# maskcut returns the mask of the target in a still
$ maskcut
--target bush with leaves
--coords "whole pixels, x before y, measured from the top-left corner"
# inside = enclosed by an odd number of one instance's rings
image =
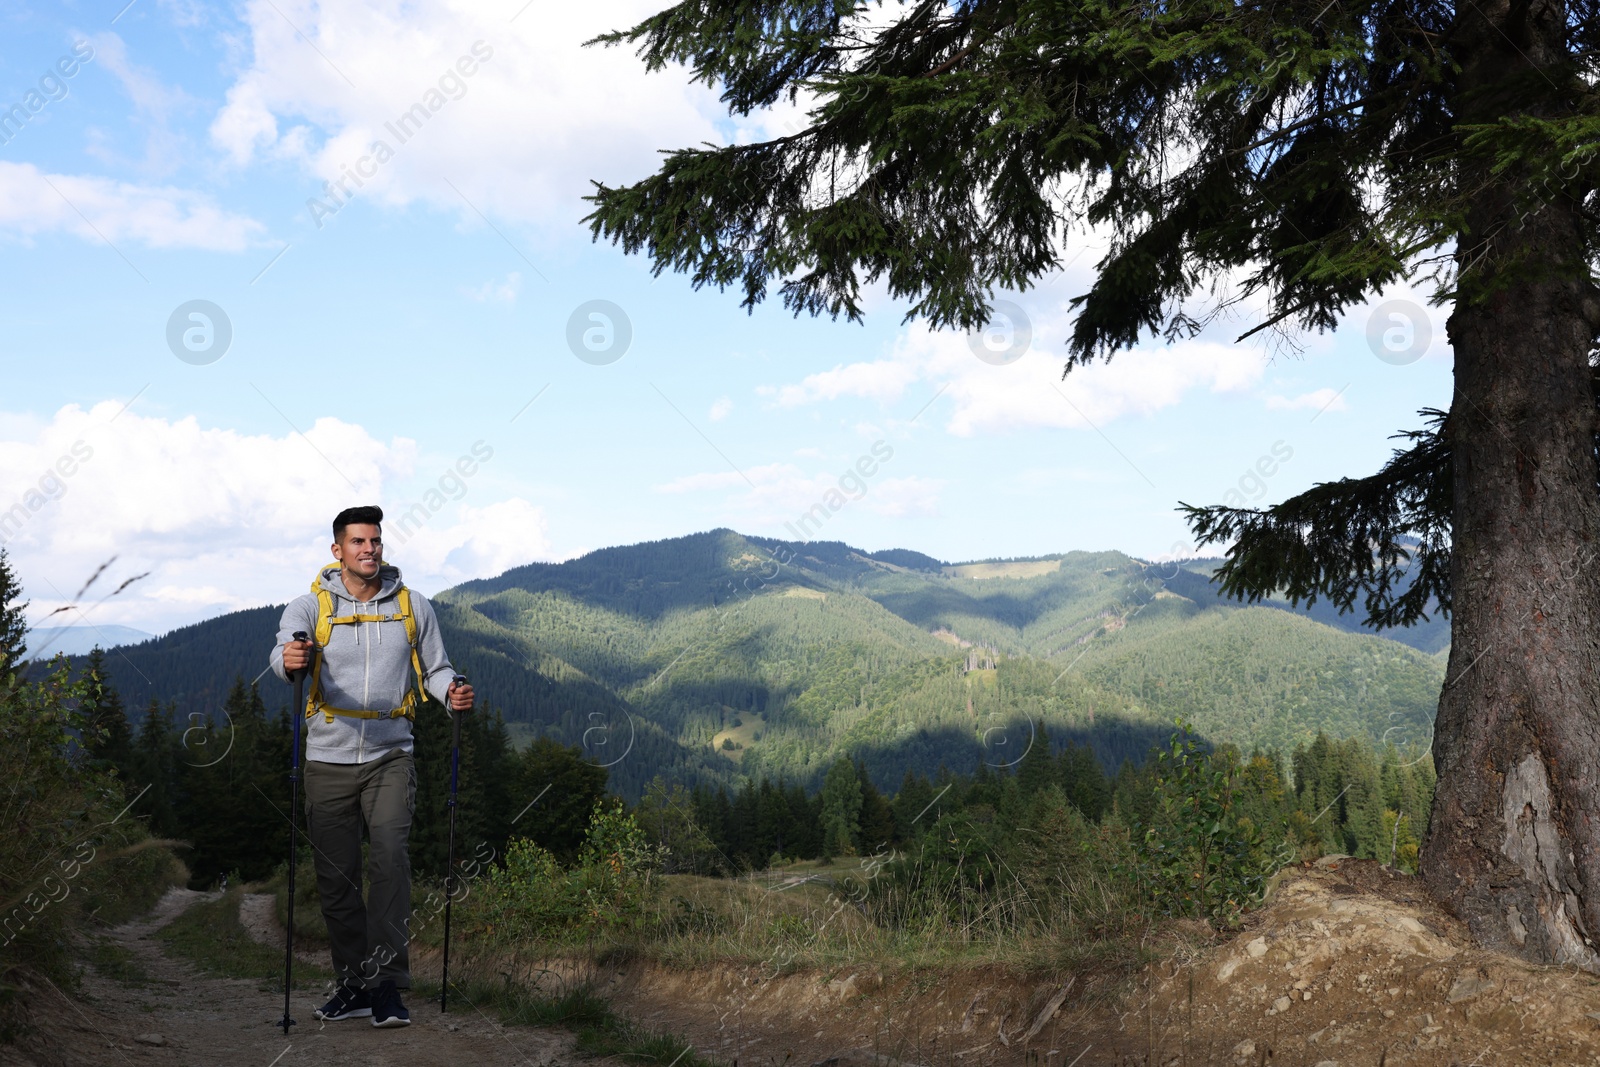
[[[1148,814],[1137,817],[1132,828],[1139,846],[1130,858],[1131,872],[1161,916],[1206,919],[1233,926],[1244,909],[1261,898],[1269,875],[1298,856],[1287,825],[1267,827],[1251,817],[1247,791],[1249,764],[1241,764],[1234,749],[1204,752],[1187,724],[1180,719],[1165,751],[1158,753],[1152,765],[1152,802]]]
[[[551,852],[525,837],[516,839],[509,844],[504,867],[494,869],[486,876],[473,908],[475,924],[486,938],[503,943],[575,939],[599,932],[635,928],[654,892],[668,849],[652,844],[633,814],[626,812],[619,797],[607,797],[595,804],[576,865],[564,868]]]
[[[8,830],[0,836],[0,1009],[31,982],[31,976],[69,985],[75,981],[74,933],[90,915],[100,922],[124,920],[151,906],[164,888],[181,877],[182,869],[164,843],[151,838],[138,818],[136,790],[129,790],[110,768],[88,754],[100,739],[87,711],[96,697],[94,679],[72,679],[63,660],[36,680],[14,673],[0,679],[0,821]],[[0,1036],[11,1036],[14,1018],[4,1009]]]

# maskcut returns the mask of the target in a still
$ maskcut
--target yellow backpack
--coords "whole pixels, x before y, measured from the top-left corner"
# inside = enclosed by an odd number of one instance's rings
[[[323,701],[320,680],[322,656],[314,657],[305,715],[309,719],[320,710],[325,716],[326,722],[331,724],[336,716],[369,719],[405,717],[414,721],[416,707],[422,699],[423,671],[420,660],[417,625],[411,606],[408,589],[401,583],[397,595],[399,612],[392,614],[355,614],[333,617],[333,595],[321,585],[323,573],[330,568],[321,568],[312,582],[311,590],[317,597],[319,605],[314,637],[318,650],[327,646],[334,625],[354,625],[371,622],[403,621],[411,651],[412,664],[416,679],[416,686],[408,690],[401,705],[386,712],[335,708]],[[339,569],[343,565],[335,563],[331,569]]]

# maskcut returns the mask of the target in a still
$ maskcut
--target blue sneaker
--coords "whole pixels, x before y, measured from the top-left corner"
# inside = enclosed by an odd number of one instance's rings
[[[340,986],[331,999],[324,1005],[314,1011],[316,1018],[323,1021],[335,1021],[343,1019],[368,1016],[372,1014],[369,995],[365,989]]]
[[[402,1002],[399,991],[392,980],[384,980],[370,996],[370,1011],[373,1027],[402,1027],[410,1024],[409,1014]]]

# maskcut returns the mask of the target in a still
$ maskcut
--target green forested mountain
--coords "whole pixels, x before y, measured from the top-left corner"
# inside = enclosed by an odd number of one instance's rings
[[[837,542],[785,542],[720,531],[603,550],[560,564],[532,564],[445,591],[434,598],[453,659],[519,738],[547,735],[610,767],[612,788],[636,798],[654,775],[716,784],[765,775],[814,787],[841,753],[857,758],[878,786],[892,790],[909,770],[925,775],[1016,763],[1046,727],[1053,743],[1089,743],[1108,768],[1140,758],[1180,714],[1211,740],[1289,748],[1325,733],[1399,743],[1426,742],[1444,664],[1397,641],[1328,625],[1288,610],[1223,604],[1202,574],[1105,551],[952,565],[903,548],[870,554]],[[144,707],[152,697],[170,705],[177,719],[218,709],[237,675],[253,679],[265,664],[279,609],[262,608],[227,616],[106,654],[106,668],[129,707]],[[272,710],[288,700],[287,688],[263,679]]]

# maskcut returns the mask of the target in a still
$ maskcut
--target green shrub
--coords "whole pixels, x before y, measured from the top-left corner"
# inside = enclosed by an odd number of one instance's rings
[[[121,922],[149,909],[168,886],[187,877],[165,841],[152,839],[138,818],[139,793],[125,795],[123,783],[105,762],[89,759],[88,748],[101,740],[84,709],[90,683],[71,680],[63,659],[58,659],[38,681],[0,672],[0,779],[7,783],[0,802],[0,952],[0,1044],[17,1040],[34,1027],[18,994],[34,975],[71,989],[81,977],[79,961],[96,959],[96,941],[86,936],[92,925]]]
[[[650,843],[634,816],[625,812],[620,800],[612,796],[595,804],[576,865],[564,868],[548,850],[523,837],[509,844],[504,867],[489,870],[476,894],[472,914],[483,935],[493,940],[511,942],[571,939],[599,932],[636,928],[645,914],[645,905],[652,897],[666,850]]]
[[[1234,926],[1243,910],[1259,900],[1270,874],[1297,855],[1285,832],[1269,839],[1267,829],[1250,818],[1245,809],[1245,775],[1233,749],[1208,754],[1201,751],[1187,725],[1180,720],[1167,749],[1156,756],[1153,769],[1153,803],[1148,817],[1141,817],[1132,829],[1140,847],[1129,857],[1129,874],[1140,883],[1159,916],[1202,918]]]

